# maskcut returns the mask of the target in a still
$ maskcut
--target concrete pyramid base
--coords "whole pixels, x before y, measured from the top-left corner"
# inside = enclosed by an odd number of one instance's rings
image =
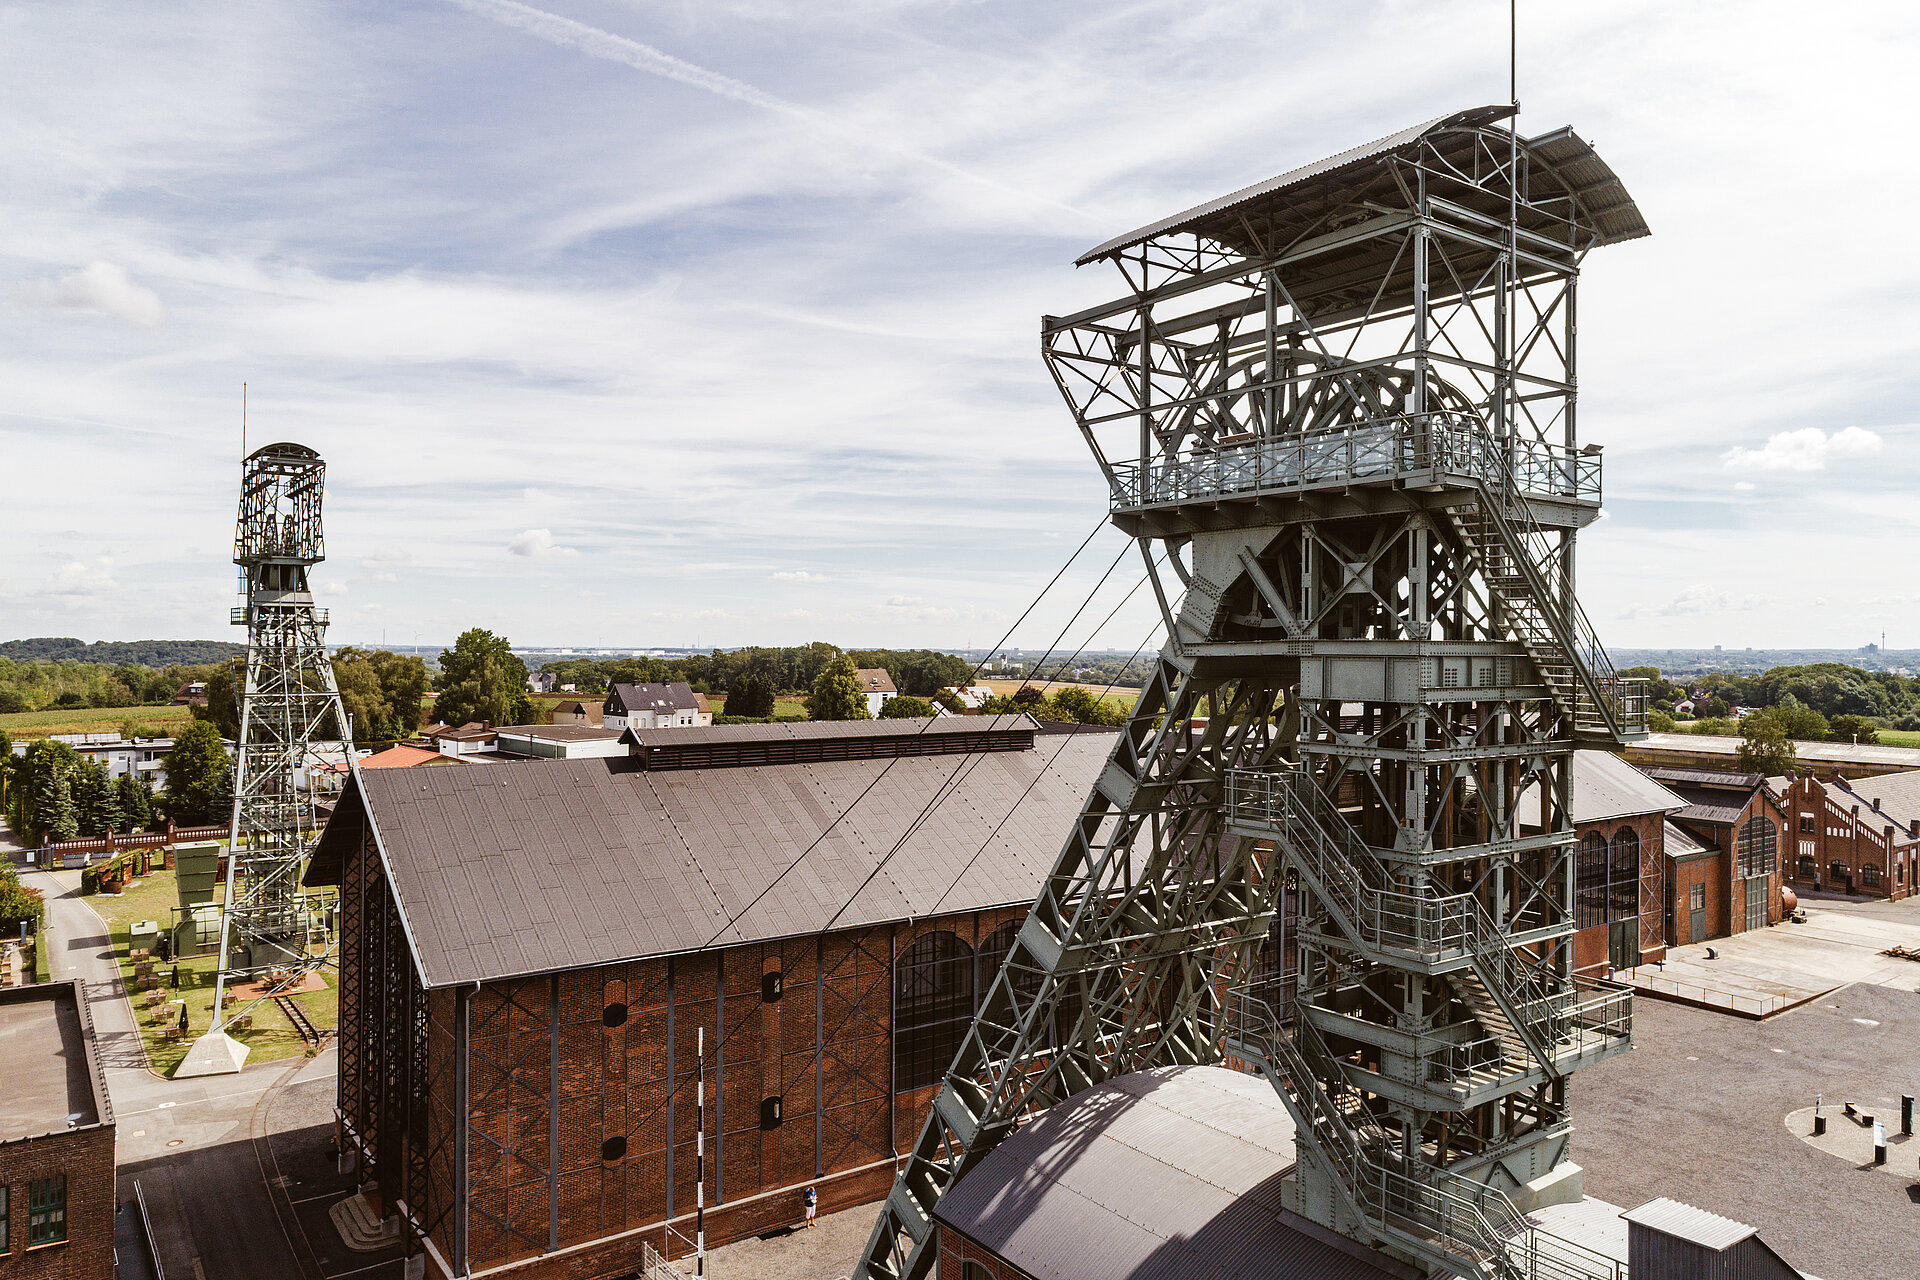
[[[249,1047],[217,1028],[206,1033],[195,1042],[186,1057],[174,1070],[171,1077],[177,1079],[236,1073],[240,1071],[249,1052]]]

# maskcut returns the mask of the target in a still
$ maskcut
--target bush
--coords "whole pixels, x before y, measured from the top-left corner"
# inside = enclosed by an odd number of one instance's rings
[[[1656,733],[1673,733],[1676,728],[1676,722],[1673,716],[1665,712],[1656,709],[1648,711],[1648,726],[1650,731]]]
[[[887,700],[882,704],[879,719],[930,718],[936,713],[931,703],[921,698],[903,694]]]
[[[1862,716],[1847,714],[1833,716],[1826,726],[1828,739],[1837,743],[1849,743],[1872,744],[1877,742],[1878,726],[1871,720]]]
[[[84,708],[90,705],[86,696],[74,691],[68,691],[58,695],[53,704],[55,709]]]

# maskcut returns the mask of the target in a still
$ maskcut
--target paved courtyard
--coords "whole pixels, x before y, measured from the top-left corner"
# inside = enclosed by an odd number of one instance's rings
[[[1920,904],[1822,898],[1804,903],[1808,920],[1803,924],[1785,923],[1732,937],[1671,949],[1663,966],[1643,966],[1620,976],[1647,996],[1718,1008],[1744,1017],[1769,1017],[1849,983],[1871,983],[1911,992],[1920,989],[1920,963],[1879,954],[1893,945],[1920,949]],[[1709,946],[1718,958],[1708,959]]]
[[[1920,1206],[1911,1195],[1920,1143],[1895,1144],[1891,1159],[1896,1177],[1810,1144],[1786,1122],[1822,1092],[1835,1114],[1846,1099],[1890,1119],[1897,1133],[1900,1094],[1920,1092],[1920,993],[1861,983],[1760,1022],[1671,1003],[1636,1000],[1635,1050],[1573,1076],[1569,1089],[1576,1125],[1574,1158],[1585,1167],[1587,1192],[1629,1208],[1663,1194],[1753,1225],[1790,1263],[1825,1280],[1883,1280],[1920,1275]]]

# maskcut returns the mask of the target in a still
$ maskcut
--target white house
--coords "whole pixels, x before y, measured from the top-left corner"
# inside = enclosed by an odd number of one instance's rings
[[[558,677],[550,673],[542,672],[536,672],[529,675],[526,682],[528,692],[534,694],[553,693],[557,687]]]
[[[491,727],[483,723],[474,722],[460,727],[438,726],[428,729],[421,736],[433,744],[440,754],[458,756],[495,751],[497,735]]]
[[[865,696],[867,709],[870,716],[877,720],[885,703],[899,695],[887,669],[857,669],[857,675]]]
[[[623,731],[580,724],[506,726],[498,731],[498,747],[502,752],[535,757],[572,759],[581,758],[625,756],[629,749],[621,740]]]
[[[686,682],[668,683],[616,683],[610,686],[602,708],[602,726],[607,729],[689,727],[712,726],[713,714],[705,696],[694,692]]]
[[[132,774],[156,789],[165,784],[165,757],[175,744],[172,738],[158,738],[126,740],[116,733],[50,735],[52,740],[70,745],[81,757],[102,761],[113,779]],[[15,755],[24,753],[26,742],[15,745]]]

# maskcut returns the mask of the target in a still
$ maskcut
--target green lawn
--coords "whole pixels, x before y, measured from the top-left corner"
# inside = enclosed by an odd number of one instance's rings
[[[1877,740],[1880,744],[1901,747],[1920,747],[1920,731],[1903,731],[1882,728],[1877,731]]]
[[[134,1004],[150,1066],[167,1074],[184,1058],[192,1040],[210,1026],[217,968],[215,956],[203,956],[179,961],[180,989],[170,987],[171,964],[154,963],[163,1000],[186,999],[190,1026],[186,1040],[166,1041],[164,1031],[178,1022],[178,1006],[162,1003],[158,1018],[149,1006],[147,993],[136,989],[135,965],[128,953],[128,927],[135,921],[152,920],[164,927],[172,921],[172,909],[178,902],[173,871],[157,871],[117,895],[97,894],[86,899],[108,924],[116,955]],[[250,1047],[249,1063],[300,1056],[306,1047],[285,1015],[271,1001],[254,1006],[252,1027],[232,1033]],[[329,989],[294,996],[316,1028],[337,1028],[337,1001],[332,972],[321,970]]]
[[[0,715],[0,727],[16,740],[39,738],[65,733],[112,732],[129,719],[165,733],[182,729],[191,720],[190,707],[163,705],[111,708],[67,708]]]

